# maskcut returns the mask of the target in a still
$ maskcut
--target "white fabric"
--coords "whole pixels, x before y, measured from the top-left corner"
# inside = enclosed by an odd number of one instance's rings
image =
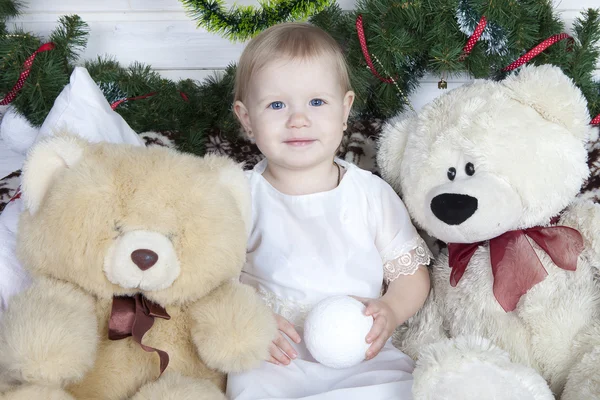
[[[7,204],[0,217],[0,319],[2,315],[2,312],[6,307],[10,298],[30,285],[30,279],[28,273],[23,269],[16,256],[16,234],[18,223],[18,218],[23,205],[21,200],[16,200]]]
[[[280,193],[265,180],[262,174],[267,164],[264,159],[248,175],[252,192],[253,228],[248,242],[247,261],[241,276],[241,281],[255,287],[274,311],[291,320],[302,335],[302,321],[307,311],[320,300],[333,295],[354,295],[373,298],[380,297],[384,276],[383,267],[386,253],[396,255],[412,251],[419,237],[402,202],[388,184],[369,172],[341,160],[336,160],[346,171],[338,187],[330,191],[302,196],[291,196]],[[276,366],[265,362],[261,368],[248,372],[229,375],[227,392],[228,398],[240,400],[279,399],[360,400],[411,399],[413,360],[393,347],[389,340],[383,351],[373,359],[346,369],[335,370],[316,363],[304,346],[304,342],[294,346],[300,355],[290,366]]]
[[[137,145],[144,145],[140,137],[131,129],[120,115],[113,111],[99,88],[86,69],[82,67],[76,67],[70,77],[70,82],[61,92],[41,127],[38,139],[64,131],[78,135],[92,142],[127,143]]]
[[[21,168],[25,157],[24,155],[11,149],[3,140],[0,140],[0,180],[15,171]]]
[[[0,139],[3,141],[7,148],[24,155],[35,140],[39,132],[39,127],[32,126],[29,121],[12,106],[10,106],[2,117],[2,121],[0,123]]]
[[[126,143],[143,146],[143,140],[130,128],[120,115],[113,111],[100,90],[84,68],[76,67],[70,78],[70,82],[58,96],[47,118],[43,124],[38,135],[37,140],[43,137],[52,135],[65,129],[70,133],[78,135],[91,142],[99,142]],[[8,204],[0,216],[0,317],[7,304],[10,297],[26,288],[29,284],[29,276],[17,260],[15,252],[16,241],[15,237],[18,224],[18,217],[23,207],[21,199],[17,199]],[[21,168],[24,156],[15,154],[15,159],[9,165],[10,172]],[[0,155],[4,154],[4,150],[0,150]],[[0,162],[0,167],[4,167],[4,163]]]

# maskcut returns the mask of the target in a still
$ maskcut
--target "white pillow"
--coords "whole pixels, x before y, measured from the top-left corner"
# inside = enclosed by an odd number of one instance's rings
[[[37,140],[43,137],[64,131],[78,135],[92,142],[128,143],[138,145],[144,145],[142,139],[130,128],[122,117],[112,109],[103,94],[84,67],[76,67],[70,78],[70,82],[63,90],[57,98],[50,112],[41,127]]]
[[[17,112],[15,108],[11,105],[4,114],[0,123],[0,139],[3,145],[2,149],[7,149],[25,155],[27,151],[35,141],[39,133],[39,128],[32,126],[28,120],[21,114]]]

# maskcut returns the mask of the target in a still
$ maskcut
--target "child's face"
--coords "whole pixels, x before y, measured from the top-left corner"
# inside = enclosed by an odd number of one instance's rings
[[[331,161],[341,141],[344,128],[354,97],[352,92],[343,92],[333,61],[323,58],[312,60],[275,60],[256,73],[250,85],[246,103],[236,102],[235,111],[245,128],[255,140],[258,147],[270,162],[289,169],[301,169]]]

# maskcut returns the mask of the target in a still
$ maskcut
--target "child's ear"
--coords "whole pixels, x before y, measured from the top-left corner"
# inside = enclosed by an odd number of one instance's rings
[[[238,119],[249,137],[253,137],[250,118],[249,115],[248,110],[242,102],[238,100],[234,104],[234,111]]]
[[[346,123],[348,119],[349,115],[353,102],[355,98],[355,93],[352,91],[347,91],[345,95],[343,100],[344,114],[343,118],[344,118],[343,122]]]

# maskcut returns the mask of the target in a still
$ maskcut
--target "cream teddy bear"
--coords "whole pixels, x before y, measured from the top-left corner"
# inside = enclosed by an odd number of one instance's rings
[[[586,144],[596,130],[591,126],[586,102],[580,91],[558,67],[547,66],[525,67],[519,73],[499,82],[479,80],[444,94],[417,114],[401,115],[388,123],[381,137],[378,158],[383,177],[400,193],[416,223],[428,233],[448,244],[448,251],[442,252],[432,266],[432,293],[425,306],[400,333],[398,346],[418,360],[414,389],[415,399],[547,399],[556,397],[565,400],[600,399],[600,205],[576,199],[578,192],[589,174]]]
[[[59,136],[42,141],[33,148],[25,163],[21,189],[25,207],[19,223],[17,251],[21,262],[34,276],[34,283],[29,289],[12,298],[0,324],[0,377],[5,391],[3,399],[103,399],[224,399],[225,373],[254,367],[268,355],[268,346],[277,331],[272,314],[251,288],[235,281],[244,262],[250,214],[249,190],[242,169],[227,158],[214,156],[201,158],[158,147],[144,148],[121,144],[91,144],[74,136]]]

